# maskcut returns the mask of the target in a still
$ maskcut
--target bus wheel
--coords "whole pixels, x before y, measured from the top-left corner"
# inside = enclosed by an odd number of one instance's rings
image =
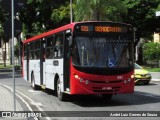
[[[112,98],[113,94],[102,94],[103,99],[108,100],[110,100]]]
[[[35,83],[35,78],[33,73],[31,76],[31,85],[34,90],[37,90],[38,88],[38,87]]]
[[[56,89],[58,99],[61,101],[64,101],[65,99],[65,94],[61,91],[61,87],[60,80],[58,77],[57,86],[57,91]]]

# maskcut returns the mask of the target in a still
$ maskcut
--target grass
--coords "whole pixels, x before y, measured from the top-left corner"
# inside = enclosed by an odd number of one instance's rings
[[[6,67],[2,64],[0,64],[0,69],[8,68],[12,68],[14,66],[10,65],[6,65]]]
[[[147,71],[152,72],[160,72],[160,68],[145,68]]]

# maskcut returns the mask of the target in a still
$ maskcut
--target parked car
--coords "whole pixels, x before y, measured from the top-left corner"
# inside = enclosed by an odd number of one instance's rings
[[[135,72],[134,70],[135,74],[134,72],[135,78],[135,84],[139,84],[142,83],[146,85],[148,85],[151,80],[151,74],[146,70],[142,67],[136,63],[135,64]]]

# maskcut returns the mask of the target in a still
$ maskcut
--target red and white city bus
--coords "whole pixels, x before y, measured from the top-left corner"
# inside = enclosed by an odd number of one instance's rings
[[[46,88],[51,89],[56,91],[57,95],[60,100],[65,100],[67,94],[72,95],[79,94],[77,95],[92,94],[101,94],[105,98],[111,98],[115,94],[119,94],[134,93],[134,80],[133,76],[134,72],[134,40],[133,27],[130,25],[122,23],[108,22],[78,22],[76,23],[72,23],[64,26],[39,35],[29,39],[23,41],[23,78],[31,83],[33,89],[37,89],[40,86],[45,89]]]

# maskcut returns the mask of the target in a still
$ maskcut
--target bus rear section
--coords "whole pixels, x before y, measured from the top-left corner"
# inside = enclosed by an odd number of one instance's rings
[[[70,79],[70,94],[102,94],[102,96],[111,96],[114,94],[119,94],[134,93],[134,80],[133,76],[134,72],[134,58],[133,54],[134,54],[133,46],[134,40],[132,27],[129,25],[117,23],[106,23],[104,22],[100,23],[83,23],[75,25],[73,43],[72,54],[71,58]]]

